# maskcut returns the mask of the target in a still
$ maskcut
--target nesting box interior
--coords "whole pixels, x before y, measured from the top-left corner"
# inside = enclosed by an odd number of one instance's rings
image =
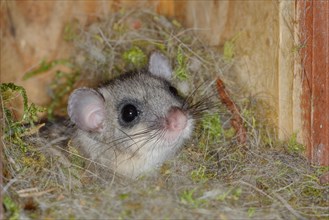
[[[38,125],[29,133],[21,133],[18,140],[27,141],[23,152],[21,146],[11,135],[8,140],[4,100],[5,90],[2,86],[2,101],[3,159],[2,192],[5,217],[20,216],[54,217],[121,218],[188,218],[197,216],[208,218],[287,218],[324,218],[328,215],[329,171],[329,94],[328,45],[329,3],[325,1],[182,1],[166,0],[144,1],[2,1],[0,11],[1,37],[1,83],[13,83],[25,89],[29,102],[50,109],[52,116],[66,117],[66,104],[68,93],[61,96],[55,94],[81,86],[98,84],[110,74],[116,75],[126,68],[124,53],[142,50],[148,56],[150,51],[163,49],[176,67],[180,65],[178,54],[185,50],[191,76],[187,81],[192,90],[199,86],[198,82],[207,83],[214,87],[208,94],[217,98],[220,108],[221,119],[207,113],[198,124],[193,138],[177,157],[164,164],[156,176],[144,176],[137,180],[104,180],[98,174],[97,181],[84,175],[91,171],[81,168],[81,155],[67,142],[70,166],[64,165],[57,150],[45,153],[44,148],[51,146],[57,148],[59,136],[39,140],[34,137],[39,131]],[[234,126],[234,114],[217,93],[215,81],[219,78],[224,81],[226,94],[243,119],[240,125],[246,129],[247,140],[241,143]],[[20,119],[24,114],[24,103],[21,98],[14,98],[9,105],[14,117]],[[113,55],[113,66],[98,62]],[[61,87],[63,80],[72,80],[72,84]],[[66,78],[57,78],[59,73],[70,73]],[[47,112],[41,112],[38,117],[47,118]],[[69,207],[68,213],[63,213],[63,207]],[[75,73],[81,74],[76,84]],[[230,125],[225,127],[225,119]]]

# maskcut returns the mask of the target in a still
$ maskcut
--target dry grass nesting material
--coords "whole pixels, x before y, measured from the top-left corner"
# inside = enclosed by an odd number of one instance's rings
[[[175,83],[188,93],[197,88],[195,99],[209,98],[218,103],[214,108],[209,109],[199,121],[194,136],[178,156],[164,164],[157,175],[144,176],[137,180],[129,180],[114,178],[109,180],[83,167],[86,161],[70,144],[69,130],[65,121],[46,122],[45,128],[52,124],[51,129],[46,132],[32,125],[36,113],[39,109],[26,105],[26,117],[17,122],[14,121],[8,104],[16,92],[23,94],[21,88],[1,86],[2,111],[6,113],[2,123],[5,124],[2,140],[4,144],[3,155],[4,165],[2,194],[4,198],[5,218],[11,219],[26,218],[88,219],[121,218],[180,218],[189,219],[196,218],[241,219],[253,218],[266,219],[298,219],[315,218],[324,219],[329,217],[328,185],[320,185],[318,177],[323,173],[328,171],[328,167],[312,167],[301,154],[303,149],[294,136],[287,142],[281,142],[275,139],[273,126],[266,118],[272,108],[253,97],[246,96],[228,76],[230,68],[234,63],[234,59],[228,60],[216,49],[209,47],[195,35],[194,30],[186,29],[178,22],[148,11],[121,11],[87,27],[81,27],[74,22],[68,24],[63,37],[76,45],[76,56],[69,60],[42,66],[56,69],[56,65],[69,65],[73,72],[58,74],[52,86],[54,99],[50,106],[55,110],[48,113],[63,113],[65,98],[72,89],[81,85],[94,85],[127,71],[145,66],[150,52],[156,50],[160,51],[170,58],[174,67]],[[235,132],[230,125],[231,116],[221,104],[213,87],[216,77],[223,79],[233,99],[240,109],[248,132],[248,141],[244,147],[236,142]],[[40,68],[30,73],[29,78],[45,69]],[[58,90],[63,91],[59,96]]]

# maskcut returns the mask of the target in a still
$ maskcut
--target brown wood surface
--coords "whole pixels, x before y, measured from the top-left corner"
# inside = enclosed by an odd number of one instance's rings
[[[299,5],[301,42],[305,44],[303,49],[301,51],[303,70],[303,79],[302,106],[303,114],[305,143],[307,144],[307,154],[313,163],[321,165],[329,165],[329,60],[329,1],[323,0],[317,1],[296,1]]]
[[[72,52],[68,43],[63,40],[63,32],[66,24],[73,19],[78,20],[80,25],[90,24],[98,18],[108,17],[115,11],[125,8],[147,8],[168,16],[174,16],[188,28],[192,28],[211,45],[222,47],[226,41],[239,35],[235,43],[236,64],[228,74],[239,82],[246,90],[250,90],[250,95],[261,94],[259,98],[266,99],[275,108],[277,101],[277,53],[278,19],[279,9],[277,3],[270,1],[218,1],[214,0],[200,1],[177,1],[173,0],[139,1],[83,1],[79,0],[73,1],[36,1],[30,0],[20,1],[15,0],[11,1],[2,1],[0,9],[1,39],[1,71],[0,76],[2,82],[14,82],[25,87],[32,102],[41,105],[45,105],[49,99],[45,91],[52,78],[51,74],[45,74],[23,81],[22,76],[30,69],[38,65],[44,59],[51,60],[69,57]]]

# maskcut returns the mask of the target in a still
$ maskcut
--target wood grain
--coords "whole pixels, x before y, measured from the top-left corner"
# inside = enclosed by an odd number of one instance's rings
[[[300,23],[301,42],[306,46],[301,51],[301,55],[303,68],[302,77],[303,75],[302,96],[302,100],[301,105],[303,112],[304,125],[303,123],[304,142],[307,146],[307,154],[308,156],[314,164],[323,165],[329,165],[329,78],[329,6],[329,1],[298,1],[300,14],[299,24]]]

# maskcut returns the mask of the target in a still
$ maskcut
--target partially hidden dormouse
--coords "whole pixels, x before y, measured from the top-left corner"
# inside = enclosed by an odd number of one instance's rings
[[[134,178],[158,168],[166,160],[175,155],[192,133],[194,125],[194,119],[189,109],[189,104],[170,83],[172,76],[172,70],[169,60],[162,54],[158,52],[152,52],[147,69],[127,73],[111,80],[100,88],[78,88],[70,95],[67,108],[70,119],[75,125],[76,129],[72,138],[73,143],[85,157],[113,172],[128,177]]]

